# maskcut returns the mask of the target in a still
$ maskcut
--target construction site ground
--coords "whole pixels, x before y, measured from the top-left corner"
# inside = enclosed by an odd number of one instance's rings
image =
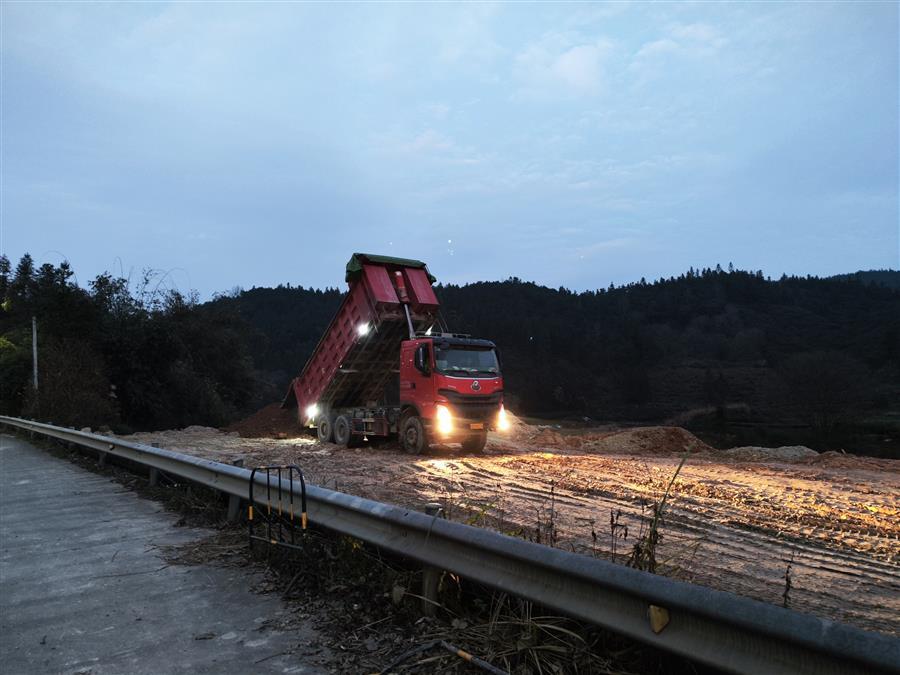
[[[654,504],[659,502],[683,458],[685,462],[671,488],[657,549],[658,573],[892,635],[900,633],[900,461],[829,452],[820,454],[803,447],[714,449],[680,427],[563,430],[515,421],[509,433],[491,433],[484,454],[464,454],[457,445],[435,446],[427,455],[410,456],[389,440],[352,449],[322,442],[296,426],[293,414],[272,405],[226,431],[203,427],[130,435],[128,439],[227,463],[243,458],[245,466],[297,463],[312,483],[372,499],[422,509],[428,502],[441,502],[449,518],[623,563],[648,525]]]

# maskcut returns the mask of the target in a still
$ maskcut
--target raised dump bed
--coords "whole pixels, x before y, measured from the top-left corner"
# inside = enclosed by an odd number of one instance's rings
[[[399,373],[400,343],[410,335],[410,323],[414,332],[425,331],[437,322],[439,303],[431,286],[434,279],[422,261],[367,254],[355,253],[347,264],[345,280],[350,286],[338,310],[300,374],[291,383],[289,391],[283,402],[283,407],[296,405],[300,422],[305,425],[314,422],[318,412],[336,408],[377,405],[391,377]]]

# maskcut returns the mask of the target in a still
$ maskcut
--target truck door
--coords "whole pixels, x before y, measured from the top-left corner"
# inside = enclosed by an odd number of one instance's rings
[[[416,406],[421,416],[428,418],[432,416],[433,398],[432,386],[433,358],[430,339],[406,343],[403,348],[401,360],[401,376],[400,380],[401,402],[410,403]]]

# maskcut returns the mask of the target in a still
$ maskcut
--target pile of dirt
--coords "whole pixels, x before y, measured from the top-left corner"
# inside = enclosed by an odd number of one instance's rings
[[[282,409],[279,403],[272,403],[246,418],[227,427],[225,431],[237,432],[242,438],[272,438],[281,439],[298,436],[303,432],[296,419],[296,412],[293,408]]]
[[[513,440],[518,441],[526,439],[532,436],[534,429],[532,426],[524,422],[506,407],[506,416],[510,426],[508,430],[502,433],[503,438],[507,440]]]
[[[181,429],[147,432],[140,432],[119,436],[139,443],[154,443],[161,444],[163,448],[170,447],[171,443],[176,442],[192,444],[198,442],[202,442],[211,437],[219,435],[222,430],[216,428],[199,425],[191,425]],[[236,436],[236,433],[232,432],[228,435]],[[106,435],[117,436],[110,433]]]
[[[583,440],[582,449],[594,453],[627,454],[675,455],[713,452],[713,449],[690,432],[680,427],[641,427],[604,434],[586,435]]]
[[[565,446],[565,439],[561,434],[549,428],[544,427],[536,435],[529,440],[530,444],[538,446],[547,446],[556,448]]]
[[[827,451],[802,459],[799,463],[814,466],[841,469],[858,469],[876,471],[900,472],[900,460],[869,457],[856,455],[833,451]]]
[[[640,427],[609,432],[577,434],[562,434],[549,427],[543,427],[537,434],[526,439],[527,445],[539,448],[565,448],[579,450],[593,454],[622,454],[626,455],[643,454],[663,455],[713,452],[713,449],[688,431],[680,427]]]
[[[772,461],[795,462],[819,456],[817,452],[805,446],[783,446],[775,448],[756,446],[743,446],[725,450],[724,454],[728,457],[740,461]]]

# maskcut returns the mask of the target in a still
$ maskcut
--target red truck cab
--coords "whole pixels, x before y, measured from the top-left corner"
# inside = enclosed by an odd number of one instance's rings
[[[503,407],[503,383],[497,351],[493,342],[456,334],[441,334],[402,341],[400,363],[400,399],[401,415],[398,431],[401,443],[408,452],[420,453],[428,442],[460,442],[465,450],[478,452],[484,448],[489,428],[505,430],[507,424]]]

